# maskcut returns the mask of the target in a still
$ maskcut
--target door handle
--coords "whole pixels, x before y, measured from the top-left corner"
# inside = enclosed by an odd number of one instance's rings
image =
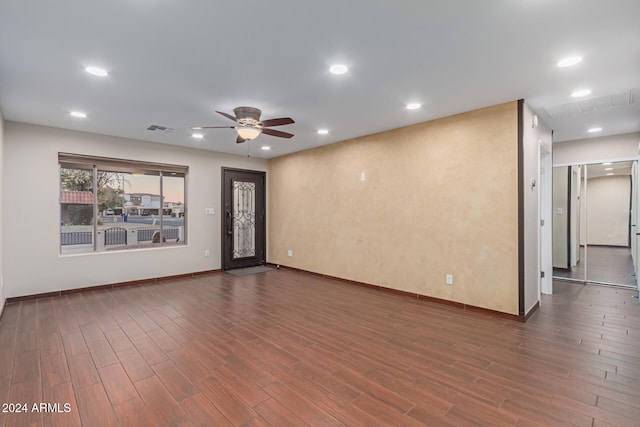
[[[232,215],[230,210],[228,209],[226,209],[226,215],[227,219],[226,221],[227,229],[227,234],[232,236],[233,232]]]

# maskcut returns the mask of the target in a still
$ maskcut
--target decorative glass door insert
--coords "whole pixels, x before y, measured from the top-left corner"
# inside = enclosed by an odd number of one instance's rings
[[[233,181],[233,209],[232,213],[233,231],[233,259],[245,258],[255,256],[256,252],[255,225],[256,215],[256,207],[255,203],[256,195],[256,184],[253,182]]]

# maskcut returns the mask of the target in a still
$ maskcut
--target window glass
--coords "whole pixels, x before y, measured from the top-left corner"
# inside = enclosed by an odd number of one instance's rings
[[[90,252],[94,250],[93,228],[94,208],[93,173],[92,169],[82,169],[62,166],[60,170],[60,196],[61,230],[60,239],[61,253],[75,253]]]
[[[185,204],[185,176],[181,173],[172,172],[168,174],[163,174],[162,180],[163,184],[164,206],[163,227],[164,233],[167,243],[173,243],[184,244],[185,240],[186,205]]]
[[[184,245],[186,241],[186,205],[185,201],[186,167],[167,165],[159,165],[112,159],[101,159],[65,154],[60,154],[61,207],[61,254],[145,248],[172,245]],[[82,165],[86,162],[94,165]]]

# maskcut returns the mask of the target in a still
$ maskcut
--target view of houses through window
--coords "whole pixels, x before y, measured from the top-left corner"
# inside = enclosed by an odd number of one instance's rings
[[[172,245],[184,245],[186,238],[185,230],[186,218],[185,192],[187,168],[181,166],[152,164],[121,160],[89,157],[61,153],[59,157],[60,167],[60,208],[61,212],[60,249],[62,254],[143,248]]]

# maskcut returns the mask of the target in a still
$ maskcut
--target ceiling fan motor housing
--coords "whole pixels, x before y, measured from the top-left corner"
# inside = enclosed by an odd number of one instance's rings
[[[260,121],[261,110],[256,108],[250,107],[238,107],[233,110],[235,115],[239,123],[242,119],[243,123],[241,124],[253,125]]]

